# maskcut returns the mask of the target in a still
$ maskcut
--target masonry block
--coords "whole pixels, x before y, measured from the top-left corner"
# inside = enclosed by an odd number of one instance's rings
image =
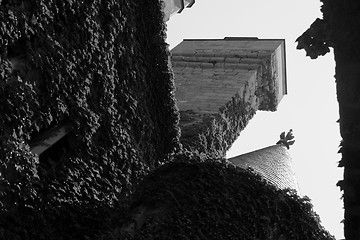
[[[188,61],[190,62],[186,62],[186,67],[195,68],[197,68],[201,69],[201,62],[192,62]]]
[[[181,58],[184,60],[182,61],[191,62],[197,62],[197,58],[194,56],[185,56]]]
[[[225,62],[228,63],[239,63],[240,61],[240,59],[239,58],[225,57]]]
[[[190,139],[200,142],[198,151],[212,156],[224,154],[241,131],[236,126],[245,127],[247,122],[258,109],[274,111],[286,91],[285,52],[284,40],[235,39],[229,38],[226,39],[204,40],[185,40],[173,49],[171,61],[174,70],[176,90],[175,95],[180,113],[195,116],[202,119],[208,119],[200,124],[200,120],[187,124],[181,119],[180,126],[185,135],[180,138],[183,144]],[[221,151],[211,152],[211,145],[215,143],[219,146],[224,146]],[[231,129],[231,126],[236,128],[238,130]],[[226,143],[220,142],[226,139]],[[188,129],[190,125],[192,130]]]
[[[213,69],[214,68],[214,64],[210,63],[202,62],[201,64],[201,68],[206,69]]]
[[[210,60],[210,62],[217,63],[221,63],[225,61],[225,57],[211,57]]]

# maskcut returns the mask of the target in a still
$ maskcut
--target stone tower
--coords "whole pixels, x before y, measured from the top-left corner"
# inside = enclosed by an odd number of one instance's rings
[[[176,90],[175,95],[180,113],[181,142],[185,148],[202,153],[210,157],[223,157],[257,110],[275,111],[283,96],[287,93],[286,80],[285,51],[285,41],[281,39],[267,39],[247,38],[227,37],[223,39],[193,39],[185,40],[172,50],[171,62],[175,77]]]
[[[172,15],[173,15],[176,13],[181,13],[185,8],[191,8],[194,3],[195,5],[195,0],[162,0],[163,4],[164,20],[164,21],[168,21]]]
[[[280,189],[284,189],[289,188],[295,190],[299,193],[299,189],[298,186],[293,169],[291,157],[287,150],[285,146],[277,144],[251,152],[227,159],[232,163],[237,166],[246,169],[251,168],[255,172],[260,175],[265,179]]]

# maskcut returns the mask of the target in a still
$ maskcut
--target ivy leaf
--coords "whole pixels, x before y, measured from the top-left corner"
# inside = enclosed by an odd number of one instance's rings
[[[336,186],[340,187],[340,190],[344,190],[344,186],[345,184],[344,180],[339,180],[336,185]]]
[[[293,131],[291,128],[288,133],[285,136],[285,132],[282,132],[280,135],[280,140],[275,144],[280,144],[285,146],[288,150],[289,148],[289,146],[294,144],[295,140],[291,140],[294,139],[293,132]]]
[[[293,134],[293,130],[291,129],[290,129],[285,138],[286,140],[290,140],[294,138]]]
[[[338,167],[344,167],[344,161],[341,159],[338,164]]]
[[[280,135],[280,139],[285,139],[285,132],[282,132]]]
[[[308,56],[312,59],[316,59],[318,56],[322,56],[329,52],[330,51],[329,47],[332,45],[329,39],[330,39],[329,34],[327,30],[327,22],[322,19],[317,18],[311,25],[310,28],[305,31],[301,36],[296,39],[296,42],[298,42],[297,49],[302,50],[300,49],[304,49],[306,52],[306,56]]]
[[[288,145],[293,145],[295,142],[295,140],[291,140],[293,141],[288,141]]]

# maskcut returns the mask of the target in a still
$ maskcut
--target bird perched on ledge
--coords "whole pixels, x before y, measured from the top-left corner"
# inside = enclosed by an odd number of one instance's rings
[[[293,145],[295,141],[296,140],[292,140],[294,139],[293,132],[293,131],[291,128],[288,133],[285,136],[285,132],[282,132],[280,135],[280,140],[275,144],[280,144],[284,145],[288,150],[290,147],[290,145]]]

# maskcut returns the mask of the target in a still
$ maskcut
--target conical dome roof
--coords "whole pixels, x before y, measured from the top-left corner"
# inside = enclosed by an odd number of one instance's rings
[[[284,189],[289,188],[295,190],[299,193],[299,190],[294,171],[293,170],[291,157],[285,146],[281,144],[277,144],[268,147],[227,159],[233,164],[244,169],[250,168],[260,175],[265,179],[276,186],[280,189]]]

